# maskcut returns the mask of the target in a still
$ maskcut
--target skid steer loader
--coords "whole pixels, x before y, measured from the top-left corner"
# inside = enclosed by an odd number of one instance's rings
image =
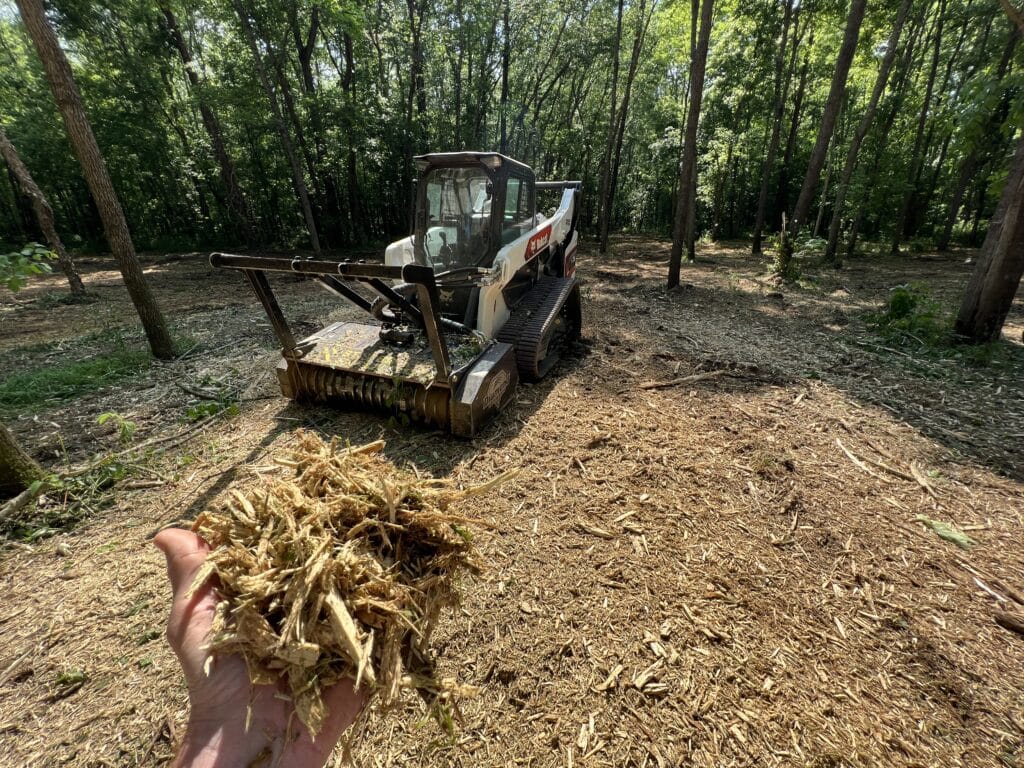
[[[575,277],[580,181],[537,181],[530,167],[495,152],[432,153],[414,158],[418,172],[413,234],[386,247],[384,263],[265,257],[215,253],[209,258],[213,267],[241,270],[265,309],[283,349],[277,372],[282,392],[289,398],[388,412],[462,436],[472,436],[510,401],[519,380],[540,380],[581,332],[580,290]],[[300,341],[295,339],[267,279],[267,271],[303,274],[368,313],[368,323],[337,322]],[[560,205],[550,217],[537,214],[537,192],[561,192]]]

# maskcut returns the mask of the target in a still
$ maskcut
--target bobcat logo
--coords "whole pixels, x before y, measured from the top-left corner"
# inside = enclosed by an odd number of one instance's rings
[[[536,234],[532,236],[528,242],[525,255],[525,259],[528,261],[535,257],[540,251],[547,247],[550,241],[552,230],[549,224]]]

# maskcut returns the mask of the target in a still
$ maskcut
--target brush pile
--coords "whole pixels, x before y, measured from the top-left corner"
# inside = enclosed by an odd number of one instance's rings
[[[193,591],[215,574],[220,601],[208,643],[212,654],[239,653],[246,661],[252,682],[259,684],[286,682],[301,720],[315,735],[326,713],[322,699],[323,690],[347,676],[377,692],[385,706],[394,701],[402,688],[416,688],[429,702],[457,687],[436,677],[425,646],[442,610],[458,601],[454,585],[460,573],[478,570],[465,525],[481,523],[452,513],[453,504],[495,486],[502,478],[469,490],[457,490],[449,481],[426,478],[396,467],[382,455],[383,441],[349,449],[307,432],[298,432],[294,447],[275,461],[295,472],[289,477],[262,480],[257,487],[233,490],[226,504],[200,515],[193,529],[211,545],[211,553],[192,586]]]

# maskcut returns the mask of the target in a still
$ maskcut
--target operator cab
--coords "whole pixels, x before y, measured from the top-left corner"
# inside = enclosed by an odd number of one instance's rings
[[[536,194],[534,173],[528,166],[495,152],[453,152],[422,155],[414,158],[419,175],[416,190],[416,211],[413,242],[416,263],[432,267],[437,274],[456,269],[491,267],[499,250],[531,230],[536,222]]]

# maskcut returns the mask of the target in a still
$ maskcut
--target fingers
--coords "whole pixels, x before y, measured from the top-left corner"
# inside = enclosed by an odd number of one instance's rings
[[[173,593],[176,599],[183,595],[190,587],[197,571],[205,560],[210,547],[197,534],[181,529],[169,528],[158,533],[154,539],[154,543],[165,555],[167,563],[167,570]]]
[[[330,738],[332,745],[356,718],[369,699],[368,689],[365,683],[357,692],[351,679],[346,678],[324,691],[324,702],[328,711],[327,718],[323,728],[323,734]]]
[[[209,584],[186,599],[187,593],[207,556],[209,548],[205,541],[192,532],[179,529],[165,529],[154,538],[154,544],[165,554],[168,576],[173,592],[172,604],[167,626],[167,637],[181,664],[191,689],[202,676],[202,669],[206,656],[203,645],[211,626],[217,600]]]

